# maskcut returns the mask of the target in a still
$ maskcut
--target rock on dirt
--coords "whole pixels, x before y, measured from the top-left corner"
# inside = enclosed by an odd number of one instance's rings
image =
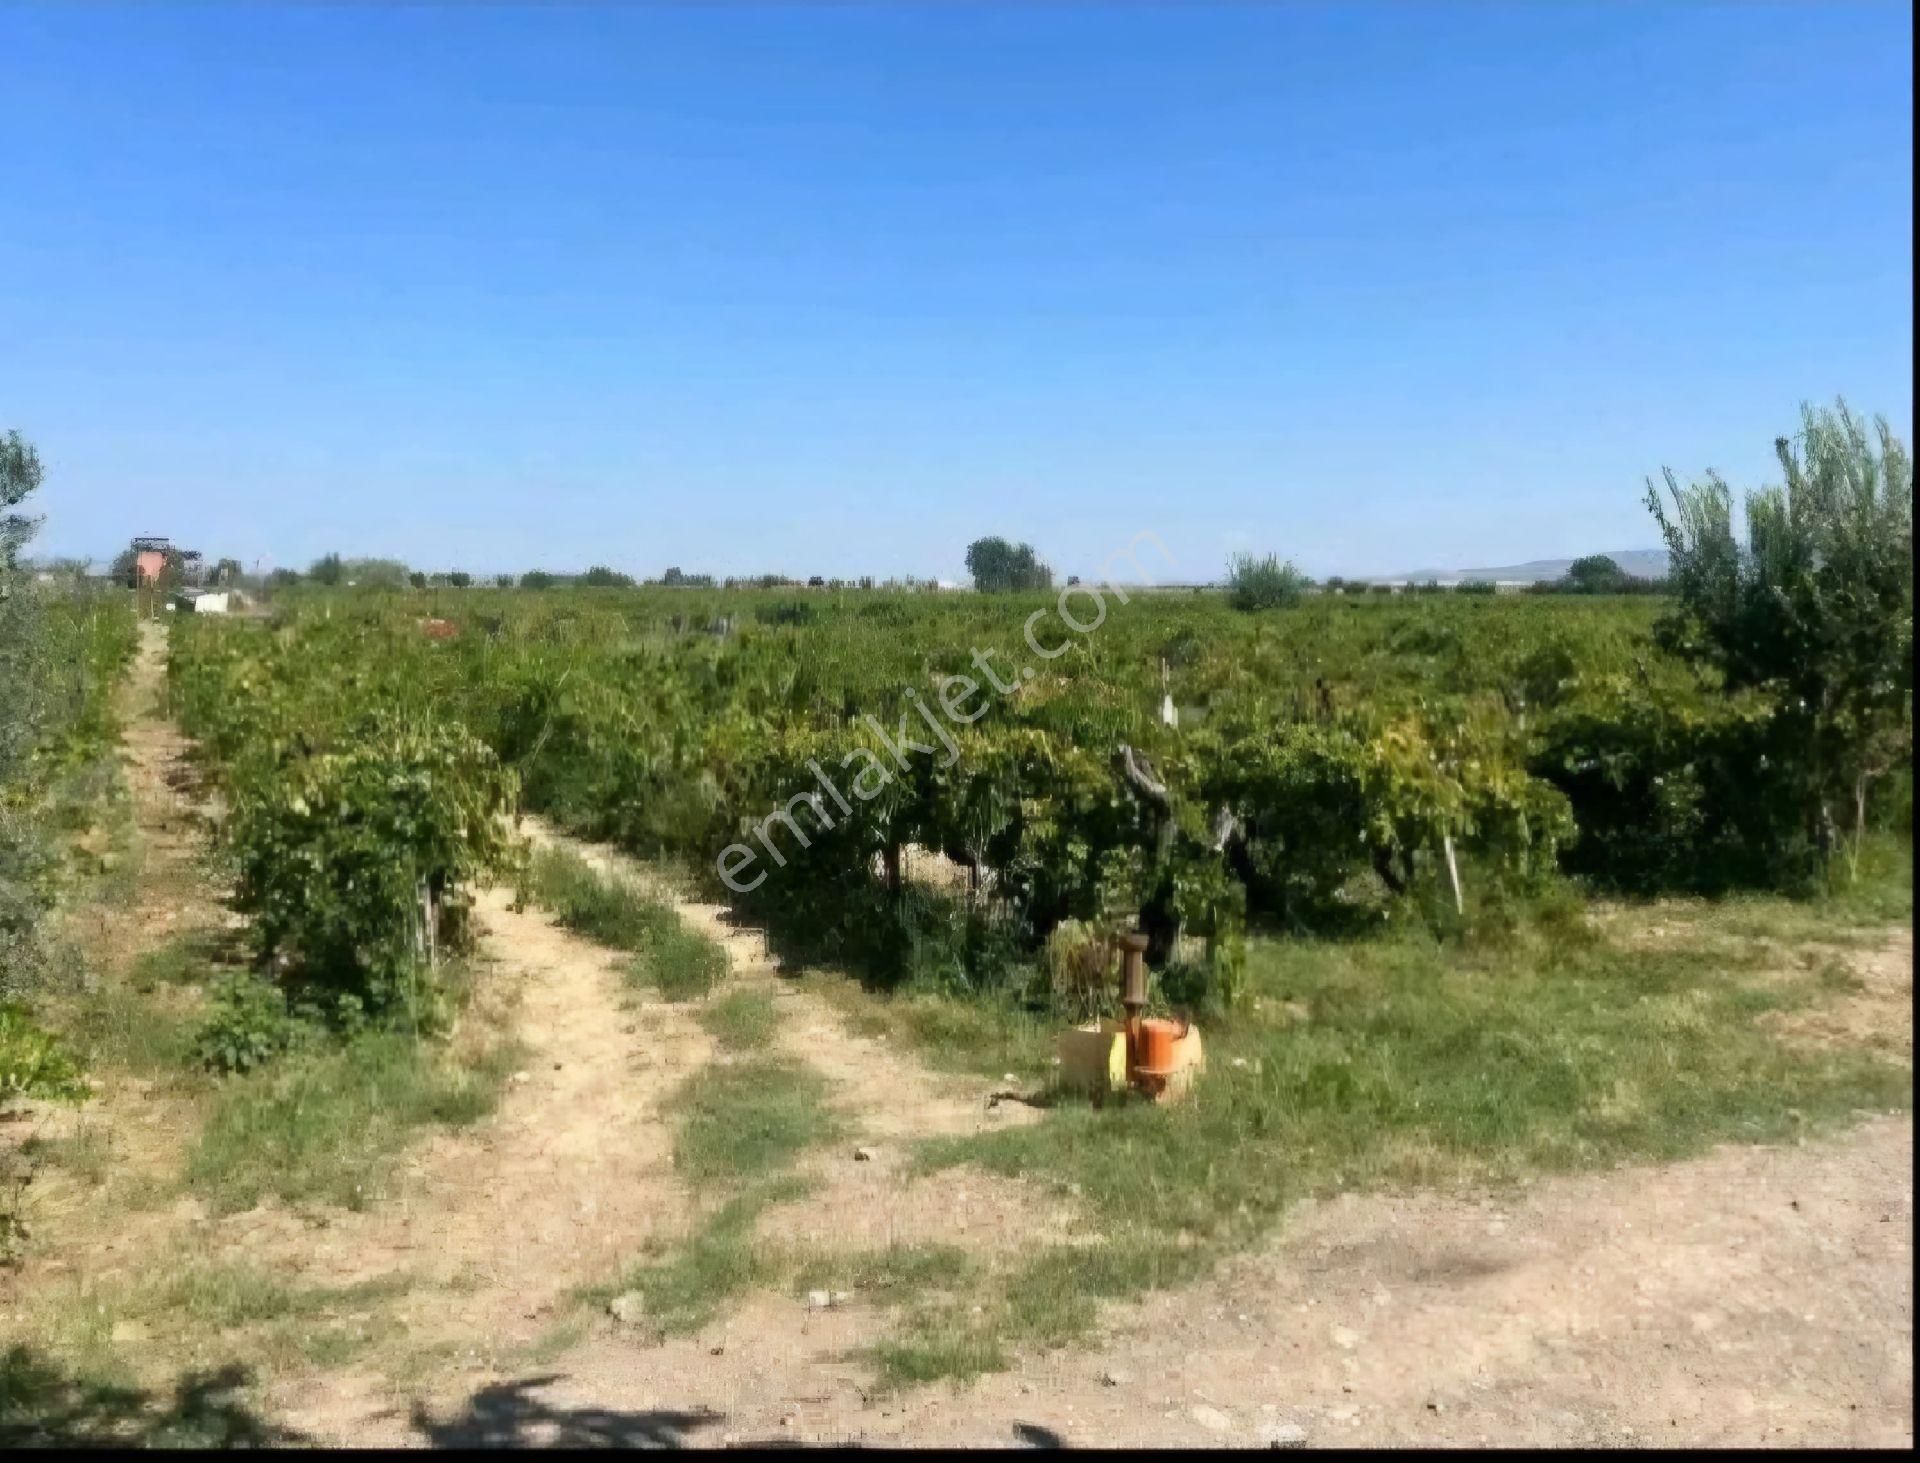
[[[624,1325],[639,1325],[644,1319],[645,1313],[644,1300],[639,1292],[627,1292],[613,1298],[608,1305],[608,1312],[615,1320]]]
[[[1231,1419],[1224,1413],[1210,1406],[1198,1405],[1191,1408],[1191,1415],[1195,1421],[1212,1432],[1223,1433],[1230,1431],[1232,1426]]]
[[[1300,1448],[1305,1446],[1306,1430],[1298,1424],[1290,1422],[1260,1424],[1256,1434],[1261,1442],[1271,1448]]]

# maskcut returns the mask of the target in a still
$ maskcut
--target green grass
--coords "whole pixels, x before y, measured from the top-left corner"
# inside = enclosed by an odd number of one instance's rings
[[[559,848],[535,851],[522,882],[523,896],[549,909],[563,926],[611,947],[637,953],[628,973],[637,984],[650,985],[669,1001],[690,1000],[708,995],[727,973],[726,954],[714,941],[687,928],[672,907],[628,880],[604,875],[577,854]]]
[[[977,1267],[962,1249],[949,1245],[934,1244],[912,1245],[897,1242],[872,1250],[822,1252],[792,1259],[790,1286],[797,1293],[819,1290],[852,1293],[864,1299],[895,1300],[918,1295],[927,1290],[954,1291],[973,1278]]]
[[[759,1049],[770,1044],[778,1025],[779,1014],[771,994],[763,990],[742,989],[733,991],[701,1010],[698,1019],[722,1049],[735,1052]]]
[[[618,1294],[637,1293],[641,1298],[646,1327],[658,1337],[696,1332],[716,1316],[727,1301],[758,1284],[770,1283],[777,1273],[773,1262],[756,1242],[753,1230],[761,1213],[771,1205],[800,1197],[806,1190],[804,1183],[788,1178],[754,1184],[731,1197],[694,1226],[679,1243],[659,1247],[627,1273],[618,1285],[591,1290],[585,1297],[602,1305]]]
[[[126,980],[139,993],[150,993],[162,986],[205,986],[224,971],[237,968],[235,932],[203,928],[180,934],[144,952],[134,961]]]
[[[339,1287],[304,1285],[284,1279],[257,1265],[243,1262],[227,1264],[196,1264],[164,1283],[136,1313],[171,1322],[223,1331],[266,1322],[306,1321],[342,1310],[355,1311],[406,1292],[412,1283],[405,1276],[389,1276]]]
[[[841,1124],[826,1104],[826,1081],[812,1068],[802,1063],[762,1056],[728,1065],[708,1066],[692,1077],[676,1092],[670,1108],[680,1119],[674,1147],[675,1164],[685,1177],[698,1183],[760,1177],[785,1169],[802,1150],[839,1133]]]
[[[878,1390],[885,1393],[943,1380],[967,1378],[1008,1369],[1013,1360],[1002,1344],[983,1328],[949,1309],[917,1316],[901,1335],[876,1343],[865,1352],[875,1368]]]
[[[61,1169],[91,1185],[98,1186],[105,1183],[113,1170],[116,1158],[111,1130],[103,1123],[83,1117],[71,1133],[57,1137],[31,1137],[22,1147],[33,1161]]]
[[[1192,1101],[1177,1105],[1063,1103],[1037,1125],[934,1141],[921,1149],[924,1167],[971,1163],[1075,1193],[1104,1244],[1048,1247],[983,1286],[971,1305],[919,1308],[873,1357],[884,1382],[903,1384],[1005,1366],[1014,1346],[1056,1346],[1096,1324],[1099,1302],[1185,1281],[1271,1230],[1295,1199],[1347,1188],[1510,1181],[1528,1173],[1681,1158],[1723,1141],[1781,1141],[1833,1127],[1858,1113],[1909,1107],[1910,1071],[1868,1052],[1790,1045],[1757,1018],[1830,998],[1854,979],[1827,954],[1792,961],[1748,935],[1755,915],[1809,933],[1809,918],[1839,930],[1850,914],[1744,905],[1741,940],[1724,937],[1725,908],[1711,909],[1656,948],[1628,948],[1558,920],[1489,946],[1440,942],[1412,927],[1353,942],[1260,939],[1250,942],[1249,998],[1230,1023],[1204,1030],[1209,1065]]]
[[[176,991],[143,993],[124,981],[109,980],[78,1001],[62,1022],[90,1067],[119,1066],[139,1076],[162,1080],[176,1079],[192,1068],[192,1045],[198,1018],[192,1002],[181,999],[184,993]]]
[[[22,1370],[0,1381],[0,1396],[16,1385],[23,1417],[47,1426],[57,1413],[32,1395],[31,1381],[70,1372],[94,1387],[116,1389],[130,1399],[138,1396],[138,1363],[162,1361],[169,1374],[200,1375],[251,1373],[343,1364],[399,1330],[398,1323],[378,1307],[411,1287],[409,1277],[394,1275],[345,1286],[308,1285],[251,1264],[185,1259],[179,1267],[148,1269],[128,1279],[107,1284],[86,1279],[41,1290],[21,1334],[31,1340],[11,1354]],[[23,1365],[35,1357],[40,1372]]]
[[[294,1203],[327,1203],[363,1209],[383,1190],[394,1156],[418,1127],[459,1127],[488,1115],[516,1053],[508,1046],[495,1046],[464,1066],[439,1047],[394,1032],[368,1034],[219,1084],[208,1119],[188,1162],[188,1180],[224,1211],[244,1210],[270,1196]]]
[[[925,1064],[940,1070],[995,1077],[1011,1072],[1021,1079],[1036,1080],[1050,1073],[1059,1021],[1016,1005],[1011,999],[992,997],[975,999],[924,991],[910,991],[877,997],[843,976],[809,973],[804,987],[830,1002],[855,1034],[883,1038],[912,1047]]]
[[[1754,893],[1736,893],[1717,899],[1666,899],[1651,905],[1628,905],[1624,913],[1628,919],[1647,909],[1663,922],[1676,916],[1702,937],[1731,941],[1763,939],[1785,943],[1814,942],[1853,945],[1879,938],[1880,929],[1891,923],[1912,921],[1913,862],[1910,841],[1888,834],[1870,834],[1862,847],[1857,878],[1847,878],[1845,856],[1834,859],[1830,890],[1801,900]]]
[[[646,1328],[658,1337],[696,1333],[718,1315],[726,1303],[753,1287],[779,1288],[801,1295],[815,1289],[851,1293],[864,1303],[900,1304],[932,1291],[952,1292],[971,1279],[976,1270],[964,1253],[950,1246],[893,1245],[877,1250],[800,1254],[779,1252],[755,1241],[754,1228],[767,1208],[804,1197],[810,1187],[803,1181],[787,1176],[748,1185],[701,1219],[677,1242],[660,1244],[617,1283],[593,1288],[583,1297],[602,1306],[620,1294],[639,1295]]]
[[[810,1186],[786,1172],[804,1150],[836,1136],[843,1125],[826,1104],[827,1083],[811,1066],[762,1054],[705,1067],[680,1086],[667,1108],[677,1122],[673,1155],[678,1172],[702,1191],[725,1195],[719,1204],[694,1221],[680,1241],[656,1246],[616,1284],[587,1291],[584,1298],[603,1305],[619,1294],[638,1293],[648,1329],[658,1336],[682,1334],[702,1328],[728,1300],[755,1285],[772,1285],[796,1262],[775,1256],[755,1239],[755,1225],[766,1208],[804,1196]],[[702,1013],[725,1045],[753,1045],[752,1037],[771,1035],[772,1003],[763,993],[737,992]],[[740,999],[751,996],[765,1003],[764,1007]]]
[[[710,995],[728,973],[726,954],[715,942],[677,923],[675,928],[664,930],[628,967],[629,976],[638,983],[652,986],[664,999],[676,1002],[694,1000]]]

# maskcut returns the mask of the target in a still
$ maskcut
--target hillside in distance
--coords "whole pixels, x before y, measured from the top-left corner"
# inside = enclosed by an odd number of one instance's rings
[[[1477,580],[1534,582],[1562,578],[1574,561],[1573,557],[1535,560],[1503,566],[1456,569],[1419,569],[1397,574],[1361,576],[1368,581],[1403,581],[1419,583],[1431,580],[1446,582]],[[1601,551],[1630,576],[1649,579],[1664,578],[1668,571],[1668,553],[1663,548]]]

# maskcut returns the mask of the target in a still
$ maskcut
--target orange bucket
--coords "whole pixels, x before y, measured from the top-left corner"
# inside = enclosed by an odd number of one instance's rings
[[[1137,1072],[1150,1076],[1166,1076],[1174,1070],[1174,1048],[1177,1041],[1187,1036],[1187,1023],[1155,1018],[1142,1021],[1139,1028],[1138,1054],[1135,1066]]]

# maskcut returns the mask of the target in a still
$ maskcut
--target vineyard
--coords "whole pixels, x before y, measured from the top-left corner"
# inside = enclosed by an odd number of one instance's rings
[[[1658,600],[1529,597],[1323,598],[1284,614],[1238,615],[1214,597],[1134,594],[1085,635],[1063,632],[1052,600],[618,590],[443,596],[313,594],[288,602],[268,625],[188,621],[176,628],[172,692],[184,724],[231,791],[245,902],[268,956],[285,947],[352,978],[353,999],[380,1002],[426,937],[422,910],[457,924],[461,887],[508,855],[496,827],[515,800],[571,831],[676,862],[711,894],[732,899],[794,952],[827,952],[872,983],[1045,999],[1045,943],[1061,926],[1149,929],[1162,991],[1177,1004],[1218,1010],[1232,1004],[1245,930],[1331,934],[1404,918],[1456,936],[1495,926],[1566,877],[1633,892],[1807,886],[1821,874],[1795,798],[1794,725],[1762,691],[1726,692],[1711,674],[1655,645]],[[1874,783],[1858,830],[1910,824],[1910,782],[1899,772]],[[965,874],[938,887],[909,877],[916,857],[937,853]],[[459,635],[432,639],[422,622],[452,612]],[[956,694],[970,719],[935,720]]]

